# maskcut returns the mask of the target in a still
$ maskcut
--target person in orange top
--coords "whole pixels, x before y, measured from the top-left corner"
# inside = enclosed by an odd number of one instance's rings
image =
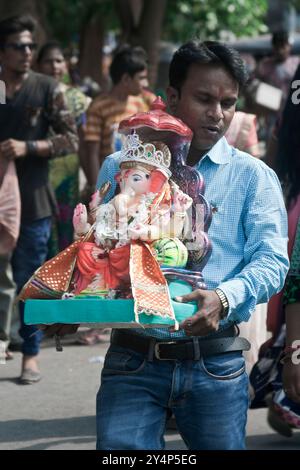
[[[229,144],[237,148],[242,151],[246,152],[255,157],[259,157],[259,145],[256,127],[256,116],[253,114],[237,111],[235,113],[231,123],[225,135],[226,138]]]

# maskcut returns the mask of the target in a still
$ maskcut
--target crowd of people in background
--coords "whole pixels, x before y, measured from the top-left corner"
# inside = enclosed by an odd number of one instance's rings
[[[109,73],[110,88],[92,97],[85,94],[87,81],[69,68],[63,47],[55,40],[40,46],[35,57],[34,52],[37,46],[34,40],[35,23],[28,16],[11,18],[0,22],[0,79],[6,83],[6,105],[0,105],[0,340],[5,346],[5,357],[10,360],[13,356],[10,350],[10,330],[15,297],[37,268],[44,262],[72,243],[74,237],[72,221],[73,210],[78,202],[87,202],[95,190],[98,173],[106,156],[121,149],[121,141],[117,128],[120,121],[138,112],[148,110],[156,95],[149,88],[147,55],[141,47],[121,46],[110,56]],[[276,172],[283,187],[289,220],[289,254],[292,265],[284,290],[267,304],[257,306],[250,321],[241,325],[242,333],[252,342],[252,351],[248,358],[248,373],[258,360],[260,346],[273,334],[267,346],[273,345],[285,326],[283,346],[285,357],[289,359],[293,341],[300,338],[300,286],[300,229],[299,225],[300,207],[300,149],[299,130],[300,118],[299,107],[291,102],[291,82],[300,76],[299,58],[290,54],[291,48],[288,36],[284,31],[273,35],[273,51],[271,57],[263,58],[252,70],[252,79],[268,83],[282,91],[282,102],[278,112],[264,109],[261,120],[254,102],[248,107],[249,95],[245,89],[245,97],[226,134],[229,144],[267,162]],[[300,427],[300,368],[286,359],[278,372],[281,378],[272,389],[275,398],[270,403],[270,425],[286,436],[293,427]],[[21,347],[23,357],[20,379],[21,384],[34,384],[42,378],[37,360],[43,335],[36,327],[24,325],[24,306],[19,302]],[[90,345],[109,340],[109,330],[92,329],[77,333],[76,341],[80,344]],[[265,135],[265,141],[259,140],[258,135]],[[274,413],[280,421],[274,420]],[[72,78],[75,74],[77,84]]]

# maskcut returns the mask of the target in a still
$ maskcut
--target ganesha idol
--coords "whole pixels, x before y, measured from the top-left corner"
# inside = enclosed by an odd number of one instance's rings
[[[174,281],[179,280],[179,286],[188,283],[193,287],[205,285],[196,281],[202,280],[201,273],[194,272],[187,268],[189,253],[186,242],[193,225],[192,214],[193,198],[182,191],[172,178],[171,167],[172,156],[169,147],[159,139],[159,132],[156,140],[142,140],[134,129],[129,129],[124,139],[119,159],[119,172],[115,177],[117,184],[117,193],[107,204],[102,202],[109,186],[105,185],[93,195],[88,209],[82,204],[78,204],[74,211],[73,219],[74,229],[77,240],[70,247],[42,266],[34,275],[21,292],[21,299],[63,299],[61,309],[78,304],[91,307],[91,300],[98,302],[99,322],[108,323],[101,319],[101,311],[116,310],[116,303],[120,303],[120,309],[124,311],[126,304],[133,307],[132,321],[143,326],[178,326],[178,319],[174,310],[174,295],[181,294],[174,287]],[[125,326],[126,320],[123,325],[119,318],[118,326]],[[80,323],[88,322],[81,318]],[[43,300],[43,310],[46,305]],[[54,304],[52,300],[47,303]],[[42,319],[37,323],[43,323]]]
[[[159,265],[166,265],[176,267],[185,267],[188,259],[187,249],[181,240],[188,216],[188,210],[192,204],[192,199],[181,191],[176,184],[170,182],[171,173],[169,169],[171,161],[171,154],[167,146],[160,142],[150,142],[143,144],[135,132],[126,138],[120,158],[120,173],[116,176],[121,191],[109,202],[95,207],[95,221],[93,226],[94,242],[81,242],[77,257],[74,295],[110,295],[115,289],[122,295],[130,295],[132,290],[146,290],[151,286],[166,284],[162,277]],[[84,205],[80,204],[75,209],[73,221],[76,235],[85,235],[90,229],[87,219],[87,212]]]

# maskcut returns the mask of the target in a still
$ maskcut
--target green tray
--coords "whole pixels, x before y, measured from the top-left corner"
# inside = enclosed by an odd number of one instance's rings
[[[174,321],[169,318],[163,318],[157,315],[147,315],[143,313],[139,315],[139,323],[135,323],[134,310],[134,303],[132,299],[127,300],[123,299],[111,300],[92,297],[85,297],[87,298],[56,300],[38,300],[34,299],[25,301],[25,310],[24,319],[26,324],[48,324],[59,323],[74,324],[79,323],[82,325],[98,324],[102,327],[125,327],[125,328],[142,326],[143,327],[168,327],[173,325]],[[196,303],[180,303],[172,300],[176,320],[180,322],[191,316],[197,311],[197,307]],[[171,281],[169,285],[171,298],[189,293],[192,290],[190,285],[181,281]]]

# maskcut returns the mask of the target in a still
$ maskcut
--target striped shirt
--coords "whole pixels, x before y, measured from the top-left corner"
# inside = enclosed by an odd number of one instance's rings
[[[221,321],[220,328],[228,327],[232,322],[248,321],[257,303],[265,303],[283,287],[289,264],[287,250],[287,217],[279,181],[273,170],[259,160],[230,146],[224,136],[200,161],[195,167],[203,174],[206,185],[205,197],[215,209],[208,234],[212,244],[212,254],[203,270],[204,279],[209,290],[219,287],[223,290],[229,302],[229,313],[226,319]],[[98,188],[107,180],[112,182],[113,187],[107,197],[112,197],[115,186],[114,176],[119,170],[118,160],[120,154],[116,153],[106,159],[99,174],[97,184]],[[166,329],[140,329],[136,332],[161,338],[173,338],[185,336],[183,330],[172,334]]]
[[[84,140],[88,142],[100,142],[100,147],[99,160],[101,164],[105,157],[117,150],[120,150],[121,144],[121,139],[118,133],[118,126],[121,121],[138,112],[147,111],[147,107],[143,100],[138,96],[129,96],[126,101],[120,101],[113,97],[103,94],[93,100],[87,112],[87,121],[84,130]]]

